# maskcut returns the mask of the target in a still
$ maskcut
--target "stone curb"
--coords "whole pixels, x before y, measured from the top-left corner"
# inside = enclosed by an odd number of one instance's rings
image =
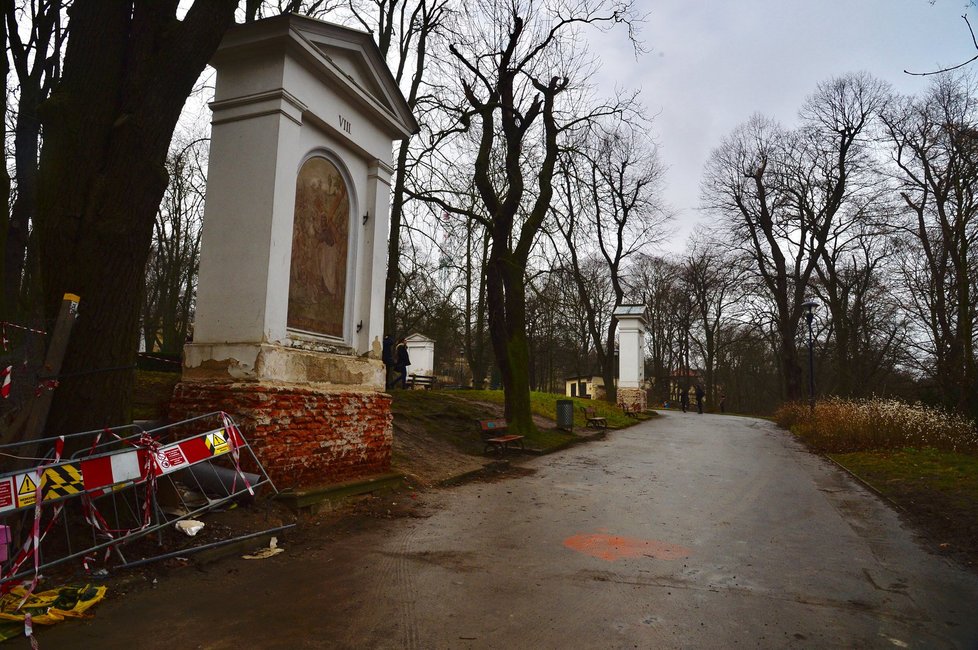
[[[407,477],[400,473],[387,473],[318,488],[280,492],[276,498],[294,510],[311,509],[318,509],[324,506],[333,506],[349,497],[394,488]]]

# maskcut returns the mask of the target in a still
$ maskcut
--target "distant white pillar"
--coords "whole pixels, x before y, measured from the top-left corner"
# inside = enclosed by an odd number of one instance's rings
[[[434,376],[434,349],[435,341],[419,333],[415,333],[405,338],[405,341],[411,363],[408,367],[408,375],[413,374],[430,376]]]
[[[644,363],[645,337],[647,322],[647,313],[645,304],[638,305],[621,305],[615,310],[614,315],[618,322],[619,338],[619,372],[617,394],[617,401],[619,405],[637,410],[645,410],[647,403],[644,381]]]

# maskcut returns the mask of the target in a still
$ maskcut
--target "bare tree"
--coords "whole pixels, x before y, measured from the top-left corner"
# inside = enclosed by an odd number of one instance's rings
[[[741,313],[738,307],[744,301],[746,293],[745,277],[747,273],[744,262],[720,247],[702,242],[694,241],[690,251],[683,261],[682,275],[685,287],[692,299],[692,309],[695,326],[691,328],[691,337],[703,365],[703,382],[709,399],[715,400],[719,388],[716,375],[718,361],[737,340],[729,335],[735,332]]]
[[[611,315],[616,307],[623,304],[629,291],[626,281],[630,259],[662,237],[661,227],[667,216],[658,195],[663,171],[655,147],[637,121],[633,124],[617,115],[610,124],[598,123],[585,140],[564,155],[560,163],[558,201],[554,209],[555,221],[565,240],[569,265],[582,300],[608,401],[615,404],[615,345],[618,323]],[[588,276],[581,267],[581,255],[588,259],[593,256],[604,263],[612,292],[604,318],[599,318],[599,305],[588,289]]]
[[[925,76],[938,75],[963,68],[978,60],[978,54],[960,63],[927,72],[912,72],[905,69],[904,73],[915,76]],[[976,39],[974,30],[967,15],[960,16],[967,26],[971,42],[975,49],[978,50],[978,39]],[[976,3],[972,0],[968,3],[973,7]],[[931,0],[932,5],[935,0]]]
[[[629,21],[630,5],[613,5],[599,0],[580,0],[545,5],[534,0],[519,0],[503,5],[485,0],[467,5],[468,33],[449,48],[458,68],[464,102],[459,116],[461,127],[478,138],[472,178],[484,208],[482,214],[469,214],[470,218],[480,219],[489,232],[491,242],[486,272],[490,337],[505,391],[505,413],[514,431],[533,431],[529,397],[529,350],[526,331],[525,271],[532,248],[551,205],[553,177],[562,133],[584,118],[566,111],[561,102],[571,89],[571,78],[580,72],[581,61],[573,52],[574,41],[583,25],[602,26]],[[443,208],[465,213],[446,203]],[[603,112],[613,113],[617,107],[606,107]]]
[[[753,259],[753,265],[771,301],[783,376],[785,398],[793,401],[802,397],[802,373],[795,334],[803,311],[801,305],[838,215],[853,201],[854,185],[849,177],[862,165],[862,143],[873,115],[881,109],[886,98],[885,87],[865,74],[846,75],[821,84],[802,109],[803,126],[792,133],[757,115],[731,134],[711,156],[704,181],[704,201],[707,207],[725,216],[740,247]]]
[[[825,386],[825,392],[846,396],[866,396],[880,393],[885,379],[899,361],[900,351],[905,343],[906,323],[897,305],[890,281],[893,276],[892,260],[896,251],[891,237],[874,226],[862,225],[845,237],[845,241],[834,240],[822,253],[821,262],[817,268],[818,282],[813,283],[813,290],[826,307],[830,318],[825,335],[830,341],[827,351],[831,356],[830,372],[821,372],[820,385]]]
[[[922,369],[932,378],[945,405],[974,417],[978,416],[978,368],[975,357],[978,273],[975,251],[978,226],[978,101],[973,84],[946,75],[937,78],[922,99],[907,98],[884,114],[900,195],[910,217],[904,225],[907,247],[903,267],[907,307],[915,316],[920,332],[919,349]]]
[[[14,154],[16,194],[5,233],[1,313],[17,312],[30,229],[36,215],[38,183],[38,154],[41,130],[38,108],[48,97],[52,89],[59,79],[66,31],[63,21],[64,2],[60,0],[28,0],[20,3],[9,0],[4,3],[4,19],[8,35],[8,50],[18,82],[16,120],[14,131]]]
[[[348,0],[348,8],[361,26],[375,34],[381,52],[393,66],[395,79],[405,92],[405,98],[412,113],[419,109],[426,77],[430,75],[430,53],[433,47],[440,48],[446,46],[439,37],[446,28],[446,22],[452,12],[453,0]],[[410,198],[408,188],[409,179],[418,157],[424,154],[424,147],[419,148],[409,139],[403,139],[399,144],[393,181],[388,248],[388,259],[385,289],[385,321],[390,328],[395,325],[396,299],[400,277],[401,238],[402,222],[406,216],[405,204]]]
[[[142,323],[144,344],[147,351],[158,351],[170,354],[179,354],[186,340],[192,317],[200,250],[200,239],[206,184],[206,170],[201,161],[206,157],[206,138],[196,138],[189,141],[177,138],[167,160],[169,183],[157,214],[148,266]]]
[[[474,389],[485,387],[488,371],[490,346],[487,329],[486,289],[485,267],[488,256],[489,242],[488,232],[481,224],[473,220],[465,220],[465,257],[463,262],[465,287],[464,310],[465,318],[464,349],[470,370]]]
[[[729,341],[717,358],[716,377],[726,396],[726,410],[748,413],[771,413],[780,402],[780,363],[761,322],[749,321],[741,324],[735,324],[721,330],[719,336]]]
[[[60,81],[38,112],[45,132],[40,158],[37,220],[46,315],[54,318],[66,291],[83,297],[63,367],[64,379],[55,395],[48,423],[50,434],[89,429],[127,421],[134,373],[117,370],[132,365],[136,353],[146,265],[158,207],[167,185],[165,164],[170,141],[184,102],[232,21],[238,0],[196,0],[179,20],[177,0],[151,2],[74,0],[70,16],[70,31]]]
[[[809,254],[808,240],[813,235],[811,226],[792,211],[786,184],[794,137],[776,124],[756,115],[731,135],[714,151],[708,164],[704,186],[704,199],[707,206],[725,216],[740,248],[750,256],[754,267],[773,303],[781,339],[781,354],[785,396],[797,400],[801,395],[801,373],[795,341],[795,332],[802,310],[800,305],[817,259]]]
[[[0,250],[5,251],[9,228],[10,216],[11,181],[6,163],[0,170]],[[2,72],[2,90],[5,101],[8,93],[9,59],[5,56],[0,64],[0,72]],[[6,158],[7,140],[6,104],[3,117],[0,121],[0,138]],[[0,278],[0,317],[6,317],[8,312],[2,289],[3,285],[2,278]],[[0,21],[0,33],[5,44],[7,41],[7,30],[6,21]],[[10,0],[5,0],[4,9],[9,4]]]
[[[657,400],[669,400],[674,398],[670,393],[670,384],[674,378],[686,376],[690,368],[689,349],[689,331],[692,320],[692,303],[682,281],[682,266],[675,260],[660,256],[653,256],[646,253],[641,255],[636,265],[634,282],[641,290],[642,301],[648,306],[649,320],[648,328],[649,376],[653,379]]]

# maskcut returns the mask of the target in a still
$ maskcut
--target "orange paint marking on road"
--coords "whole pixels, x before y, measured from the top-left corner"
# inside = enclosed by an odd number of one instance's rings
[[[629,558],[636,558],[646,556],[663,560],[673,560],[685,558],[691,555],[692,551],[685,547],[656,540],[646,540],[613,535],[604,533],[591,533],[575,535],[564,540],[563,545],[568,548],[606,561],[613,561]]]

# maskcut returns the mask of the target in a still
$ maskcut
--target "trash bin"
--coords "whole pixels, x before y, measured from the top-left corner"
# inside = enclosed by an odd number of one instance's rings
[[[557,400],[556,405],[556,422],[557,428],[563,429],[569,431],[573,431],[574,415],[574,402],[571,400]]]

